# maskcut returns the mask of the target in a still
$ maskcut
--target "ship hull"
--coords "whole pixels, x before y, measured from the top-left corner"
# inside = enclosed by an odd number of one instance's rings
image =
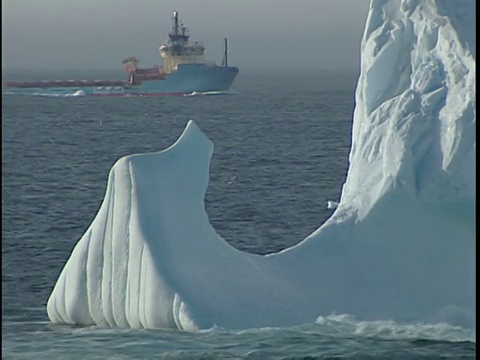
[[[161,80],[144,80],[139,84],[130,85],[126,82],[121,85],[116,84],[111,86],[106,82],[108,86],[84,85],[89,81],[79,81],[67,86],[57,86],[58,81],[54,82],[38,82],[33,86],[30,87],[28,83],[9,83],[17,86],[8,85],[3,89],[3,93],[18,94],[65,95],[115,96],[150,96],[173,95],[182,95],[194,93],[224,92],[229,90],[238,72],[238,67],[226,67],[210,66],[202,64],[180,64],[177,71],[173,72]]]

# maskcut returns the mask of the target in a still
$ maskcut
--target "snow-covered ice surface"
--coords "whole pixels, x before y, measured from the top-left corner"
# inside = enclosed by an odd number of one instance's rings
[[[227,244],[209,223],[204,204],[213,145],[191,120],[178,141],[165,151],[127,156],[117,161],[110,172],[105,198],[96,217],[76,246],[62,271],[47,304],[48,317],[55,323],[143,328],[173,328],[189,330],[217,327],[232,329],[312,323],[333,314],[350,314],[360,319],[435,323],[444,322],[464,326],[473,326],[475,315],[475,48],[474,22],[475,5],[473,0],[428,0],[422,1],[372,0],[362,43],[361,72],[357,87],[349,170],[338,207],[326,223],[297,245],[277,253],[264,256],[242,252]]]

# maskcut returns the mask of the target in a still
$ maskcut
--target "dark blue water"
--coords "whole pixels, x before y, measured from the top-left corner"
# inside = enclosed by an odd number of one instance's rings
[[[179,97],[137,97],[115,98],[18,96],[2,95],[2,350],[4,358],[96,358],[100,359],[159,358],[344,358],[380,357],[399,358],[474,358],[476,345],[474,331],[445,325],[402,325],[390,321],[362,322],[348,315],[334,315],[300,327],[229,332],[218,329],[193,334],[173,331],[146,331],[121,329],[79,328],[49,324],[45,309],[46,302],[60,272],[74,246],[94,218],[103,198],[110,168],[119,157],[135,153],[158,151],[170,146],[179,136],[189,119],[194,120],[215,145],[206,200],[206,208],[212,224],[223,238],[239,249],[262,254],[280,250],[299,242],[322,224],[332,213],[325,207],[328,200],[338,201],[347,170],[357,74],[345,72],[302,74],[240,72],[233,88],[235,95]]]

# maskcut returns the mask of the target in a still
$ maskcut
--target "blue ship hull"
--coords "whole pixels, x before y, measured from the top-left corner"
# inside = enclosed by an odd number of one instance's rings
[[[133,84],[117,82],[115,85],[100,86],[83,86],[81,81],[72,82],[72,86],[56,86],[51,82],[45,82],[46,86],[23,86],[19,87],[13,86],[8,86],[3,89],[3,93],[20,94],[63,95],[121,96],[135,95],[140,96],[167,95],[182,95],[194,93],[219,92],[224,92],[229,90],[239,70],[235,67],[227,66],[223,67],[215,66],[210,66],[203,64],[180,64],[177,71],[171,73],[161,80],[144,80],[139,84]],[[82,81],[87,83],[90,81]]]

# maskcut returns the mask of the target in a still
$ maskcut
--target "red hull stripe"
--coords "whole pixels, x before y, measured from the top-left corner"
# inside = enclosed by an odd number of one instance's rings
[[[119,97],[134,97],[141,96],[145,97],[156,96],[182,96],[187,94],[191,94],[188,92],[173,92],[169,93],[137,93],[133,94],[123,93],[104,93],[106,94],[99,93],[89,94],[85,94],[85,96],[98,96]]]

